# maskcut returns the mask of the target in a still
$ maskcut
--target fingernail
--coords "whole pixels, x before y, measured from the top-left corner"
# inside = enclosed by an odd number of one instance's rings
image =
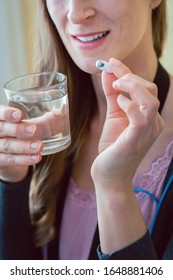
[[[30,145],[32,149],[37,150],[39,150],[41,145],[40,142],[32,142],[34,143],[30,143],[32,144]]]
[[[11,115],[13,119],[18,120],[19,120],[21,116],[21,112],[19,111],[13,111]]]
[[[116,58],[111,58],[110,60],[110,64],[113,66],[120,66],[121,64],[121,62],[120,61],[115,59]]]
[[[39,155],[31,155],[31,159],[34,161],[37,161],[39,159]]]
[[[113,88],[118,89],[119,89],[118,85],[118,81],[114,81],[112,84]]]
[[[35,126],[33,125],[28,125],[30,126],[25,126],[24,131],[25,129],[25,133],[26,132],[29,134],[33,134],[33,133],[35,130]]]

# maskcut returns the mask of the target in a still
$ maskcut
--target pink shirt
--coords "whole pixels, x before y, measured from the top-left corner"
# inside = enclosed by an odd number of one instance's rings
[[[89,254],[92,241],[96,229],[97,223],[97,219],[96,200],[94,192],[90,191],[83,190],[78,187],[71,178],[69,185],[63,213],[61,229],[60,234],[60,239],[59,256],[61,260],[84,260],[88,259]]]
[[[165,151],[162,155],[157,157],[151,164],[151,165],[147,171],[136,175],[133,180],[133,187],[139,188],[147,190],[151,193],[159,200],[161,195],[163,182],[165,178],[167,171],[168,168],[173,155],[173,141],[171,141],[167,146]],[[147,195],[141,192],[140,193],[136,193],[136,196],[142,212],[145,222],[147,228],[149,229],[150,226],[155,212],[156,207],[156,203]]]
[[[93,237],[96,229],[97,221],[96,200],[94,192],[83,190],[78,187],[71,178],[69,185],[68,191],[65,203],[64,210],[60,235],[60,259],[70,260],[74,259],[77,260],[88,259],[89,254],[92,243]],[[168,145],[164,153],[153,161],[148,171],[138,174],[134,178],[133,183],[133,187],[142,188],[147,190],[153,194],[159,199],[162,191],[162,185],[170,162],[172,158],[173,152],[173,141],[168,144]],[[151,224],[154,215],[156,204],[149,196],[141,192],[136,194],[136,196],[142,212],[147,228],[149,228]]]

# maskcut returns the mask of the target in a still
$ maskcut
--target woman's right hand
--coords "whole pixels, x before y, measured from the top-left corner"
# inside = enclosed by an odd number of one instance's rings
[[[34,165],[38,163],[42,159],[41,152],[44,146],[40,140],[32,140],[37,133],[37,127],[35,124],[24,122],[22,122],[23,117],[23,113],[19,110],[9,106],[0,105],[0,179],[4,181],[13,182],[18,182],[22,180],[26,177],[30,165]]]

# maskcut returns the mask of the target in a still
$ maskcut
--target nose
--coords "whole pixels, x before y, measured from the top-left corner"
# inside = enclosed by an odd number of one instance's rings
[[[95,15],[95,9],[92,7],[91,2],[90,0],[70,0],[69,3],[69,7],[67,17],[70,22],[74,24],[79,24],[86,20],[90,19],[91,18]]]

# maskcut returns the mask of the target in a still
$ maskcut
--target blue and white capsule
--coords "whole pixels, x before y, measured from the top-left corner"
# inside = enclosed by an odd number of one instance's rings
[[[112,73],[112,70],[111,70],[109,65],[108,62],[107,62],[103,60],[97,60],[95,65],[96,65],[97,68],[103,71],[103,70],[107,72],[108,73]]]

